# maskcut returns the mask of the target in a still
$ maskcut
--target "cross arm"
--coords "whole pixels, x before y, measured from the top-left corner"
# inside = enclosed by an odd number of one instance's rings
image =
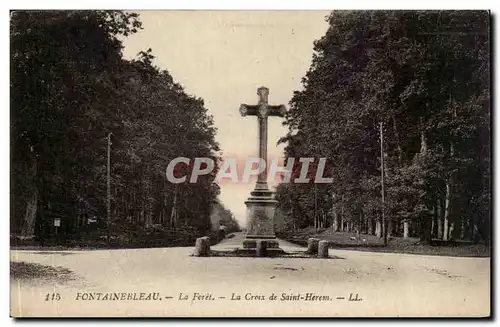
[[[259,112],[259,106],[257,105],[253,105],[241,104],[239,109],[241,116],[248,116],[246,115],[253,116],[257,116]]]
[[[285,105],[272,105],[268,106],[268,116],[273,116],[284,117],[286,113],[286,109]]]

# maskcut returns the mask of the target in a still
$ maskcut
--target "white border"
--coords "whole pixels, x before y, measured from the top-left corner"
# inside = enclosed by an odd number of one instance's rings
[[[454,9],[490,9],[494,7],[495,1],[491,0],[461,1],[462,0],[452,1],[421,0],[412,2],[404,1],[385,0],[369,1],[352,0],[346,1],[329,1],[321,0],[311,1],[295,0],[277,1],[261,0],[245,1],[223,0],[214,1],[192,0],[179,1],[169,0],[164,0],[159,3],[154,3],[145,1],[129,0],[109,0],[105,2],[97,0],[78,1],[47,1],[39,2],[31,0],[18,0],[9,7],[15,9],[87,9],[91,8],[110,9],[150,9],[154,10],[171,9],[196,9],[200,10],[207,9],[236,10],[261,10],[290,9],[313,10],[348,9]]]
[[[223,10],[289,10],[374,9],[492,9],[494,16],[498,11],[500,0],[450,1],[422,0],[412,2],[379,0],[375,1],[327,1],[323,0],[309,1],[288,0],[284,1],[255,0],[249,1],[225,0],[214,1],[192,0],[165,0],[160,3],[153,3],[145,1],[117,0],[103,2],[98,0],[50,1],[36,1],[18,0],[20,1],[2,2],[1,29],[1,43],[3,47],[1,52],[3,73],[1,78],[2,106],[0,121],[0,136],[1,148],[4,152],[0,159],[1,169],[0,179],[1,195],[0,202],[2,213],[1,217],[4,229],[0,236],[5,247],[0,260],[3,268],[0,272],[0,279],[4,284],[1,300],[1,326],[9,326],[14,324],[13,320],[9,318],[10,309],[9,278],[9,263],[8,258],[9,240],[8,236],[9,224],[9,181],[10,177],[9,168],[9,155],[10,151],[9,134],[9,39],[9,9],[97,9],[152,10],[176,9],[189,10],[202,9]],[[111,321],[83,321],[78,324],[85,326],[105,325]],[[324,323],[348,326],[361,322],[333,320]],[[289,324],[290,321],[271,322],[265,321],[251,321],[260,326],[270,324]],[[498,139],[495,132],[493,153],[498,153]],[[417,324],[434,325],[438,322],[421,321],[412,321]],[[493,218],[495,226],[494,235],[499,235],[498,230],[500,223]],[[493,84],[491,95],[500,94],[497,85]],[[306,324],[318,323],[318,321],[307,321],[301,320],[293,323]],[[169,325],[183,324],[187,321],[167,321]],[[126,324],[136,325],[152,321],[134,321]],[[498,35],[498,21],[494,26],[493,36]],[[493,42],[495,54],[498,54],[498,42]],[[498,126],[500,114],[496,114],[494,123]],[[220,324],[220,321],[206,321],[202,323]],[[56,324],[67,325],[73,321],[63,321]],[[238,321],[228,321],[223,324],[238,324]],[[467,324],[478,324],[482,321],[468,321]],[[55,321],[41,321],[45,324],[53,324]],[[156,323],[165,324],[166,321],[156,321]],[[377,321],[381,324],[386,324],[386,321]],[[400,321],[397,323],[407,323],[407,321]],[[495,294],[499,295],[496,287]],[[493,200],[496,204],[496,195]]]

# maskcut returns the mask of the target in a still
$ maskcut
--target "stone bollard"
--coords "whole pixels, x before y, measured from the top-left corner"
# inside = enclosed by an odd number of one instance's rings
[[[204,256],[208,256],[210,253],[210,240],[208,236],[204,236],[206,237],[197,238],[196,240],[194,256],[200,256],[198,257]]]
[[[256,255],[259,257],[266,257],[267,255],[267,242],[263,240],[258,240],[256,244]]]
[[[315,238],[309,238],[307,244],[307,253],[310,254],[316,254],[318,250],[318,247],[319,239]]]
[[[318,258],[328,258],[329,256],[329,251],[328,253],[329,247],[329,242],[325,240],[321,240],[323,241],[319,241],[318,246]]]

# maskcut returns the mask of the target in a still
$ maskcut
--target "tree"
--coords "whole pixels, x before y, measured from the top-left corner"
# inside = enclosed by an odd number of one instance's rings
[[[97,216],[101,226],[105,216],[107,136],[112,133],[111,161],[112,209],[111,233],[119,233],[125,229],[151,226],[157,224],[175,228],[186,226],[193,227],[201,233],[208,230],[212,205],[220,190],[214,183],[216,169],[212,174],[200,177],[197,184],[172,185],[165,179],[165,168],[174,157],[209,157],[218,162],[219,151],[213,119],[208,113],[202,99],[187,94],[167,71],[154,66],[154,56],[151,49],[140,52],[137,58],[130,61],[123,59],[121,39],[142,28],[137,14],[117,11],[32,11],[13,13],[11,23],[11,155],[12,161],[11,180],[12,230],[27,236],[37,234],[41,239],[50,237],[52,218],[63,217],[62,231],[67,238],[82,232],[88,216]],[[172,211],[177,219],[169,226]]]
[[[452,11],[344,11],[332,13],[328,18],[330,26],[325,36],[315,42],[312,64],[303,81],[304,90],[295,92],[285,122],[290,131],[281,141],[287,143],[286,157],[310,156],[326,157],[331,164],[329,173],[335,177],[334,184],[328,191],[330,198],[335,197],[336,220],[351,221],[360,228],[374,232],[373,223],[380,222],[380,163],[378,126],[381,122],[386,127],[384,132],[386,171],[386,212],[389,222],[389,234],[420,237],[424,241],[430,241],[434,228],[442,230],[442,238],[446,240],[454,234],[459,237],[477,230],[487,241],[489,214],[489,115],[489,18],[487,12],[473,11],[464,12]],[[299,194],[310,203],[312,196],[309,186],[290,188],[279,197],[291,206],[290,211],[299,211],[300,202],[288,200]],[[310,218],[306,224],[314,225]]]

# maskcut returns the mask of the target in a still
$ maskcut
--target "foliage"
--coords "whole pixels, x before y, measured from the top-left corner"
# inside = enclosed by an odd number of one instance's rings
[[[89,218],[96,217],[95,229],[109,229],[111,234],[121,232],[125,225],[137,228],[157,224],[175,229],[184,226],[190,226],[201,232],[209,229],[211,205],[219,193],[218,186],[213,183],[214,175],[201,176],[196,184],[172,184],[166,181],[165,170],[170,160],[176,157],[211,157],[218,160],[219,146],[215,140],[216,128],[201,99],[187,94],[168,72],[154,66],[151,48],[140,53],[136,59],[129,61],[122,57],[122,38],[139,31],[142,27],[137,14],[117,11],[18,11],[11,15],[11,183],[12,231],[27,235],[38,234],[43,238],[55,232],[52,221],[54,217],[62,217],[61,233],[68,237],[77,237],[90,222]],[[106,181],[108,136],[111,141],[111,216],[108,222],[106,210]]]
[[[411,233],[429,241],[431,237],[457,237],[476,238],[477,231],[484,240],[489,240],[490,202],[490,175],[489,16],[486,11],[335,11],[327,18],[330,26],[325,36],[315,42],[312,64],[303,81],[304,90],[294,92],[285,122],[290,131],[281,141],[286,143],[286,157],[326,157],[330,163],[329,172],[335,183],[329,188],[324,188],[319,199],[312,186],[295,185],[278,187],[279,206],[286,207],[299,228],[314,225],[314,220],[322,216],[324,227],[334,225],[334,219],[339,219],[341,225],[353,225],[371,233],[375,232],[373,225],[381,220],[380,124],[383,123],[386,197],[384,209],[389,221],[388,234],[402,235],[400,227],[404,221],[412,225]],[[331,208],[327,217],[321,215],[320,208],[324,206]],[[451,235],[438,235],[438,224],[447,231]]]

